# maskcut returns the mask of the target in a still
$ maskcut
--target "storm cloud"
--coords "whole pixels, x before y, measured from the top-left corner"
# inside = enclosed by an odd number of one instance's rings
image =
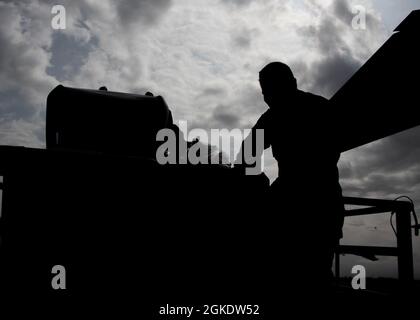
[[[298,36],[301,36],[303,41],[307,42],[321,55],[313,61],[308,64],[304,70],[305,72],[301,81],[311,91],[330,97],[353,75],[372,53],[372,49],[378,49],[379,45],[384,39],[384,31],[380,19],[368,11],[364,12],[366,21],[366,29],[353,29],[352,24],[355,14],[352,10],[352,6],[348,0],[333,1],[329,6],[321,9],[317,6],[312,7],[318,12],[320,17],[318,23],[314,25],[310,25],[297,29]]]
[[[158,19],[170,8],[172,0],[126,0],[124,1],[117,2],[117,10],[119,17],[120,23],[124,25],[129,25],[133,23],[139,22],[145,25],[152,25],[158,22]]]

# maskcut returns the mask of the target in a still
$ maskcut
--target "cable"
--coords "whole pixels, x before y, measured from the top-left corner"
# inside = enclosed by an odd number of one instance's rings
[[[411,212],[409,213],[412,213],[415,223],[416,224],[411,227],[414,228],[415,236],[419,236],[419,232],[420,226],[418,222],[418,219],[416,214],[413,200],[410,197],[406,196],[400,196],[396,198],[395,197],[394,201],[397,201],[404,198],[405,199],[407,199],[411,204]],[[397,235],[397,231],[393,223],[393,217],[396,212],[394,211],[392,211],[390,217],[390,224],[395,235],[396,237]]]

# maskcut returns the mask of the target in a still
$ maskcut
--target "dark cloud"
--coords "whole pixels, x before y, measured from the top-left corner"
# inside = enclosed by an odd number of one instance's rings
[[[220,124],[222,128],[237,128],[240,121],[240,118],[230,110],[229,109],[228,107],[223,105],[218,105],[214,110],[212,116],[215,121]]]
[[[199,96],[218,96],[218,97],[222,96],[226,94],[226,90],[224,88],[220,87],[206,87]]]
[[[326,10],[321,13],[321,20],[319,24],[315,26],[311,25],[298,29],[297,32],[302,38],[302,40],[314,46],[315,50],[320,53],[320,58],[311,64],[305,66],[304,63],[296,62],[293,64],[300,65],[300,71],[306,71],[302,75],[303,79],[298,79],[300,83],[305,84],[309,90],[330,97],[357,71],[364,62],[362,58],[367,58],[370,53],[370,49],[371,45],[370,41],[371,37],[375,37],[378,33],[380,22],[376,17],[368,12],[366,12],[366,19],[367,27],[360,36],[355,33],[361,30],[352,30],[352,21],[354,17],[350,4],[347,0],[343,1],[334,1],[331,6],[331,10]],[[350,31],[357,40],[357,44],[346,42],[346,36]]]
[[[312,26],[301,29],[299,32],[304,38],[314,41],[316,48],[321,55],[320,59],[311,65],[307,66],[308,72],[305,73],[300,81],[309,84],[309,90],[322,94],[329,97],[342,86],[361,65],[361,61],[354,57],[351,50],[344,41],[341,34],[342,26],[337,23],[335,18],[328,16],[316,27]]]
[[[86,42],[79,41],[65,33],[54,33],[52,37],[51,55],[50,64],[46,71],[49,74],[55,77],[59,82],[72,79],[79,71],[81,67],[86,61],[89,55],[89,52],[97,46],[98,42],[97,38],[93,38]]]
[[[346,24],[350,25],[352,20],[354,16],[351,11],[351,7],[347,1],[334,1],[333,6],[333,10],[335,17],[339,18],[341,20]]]
[[[361,62],[355,59],[353,56],[340,53],[336,53],[326,57],[313,66],[311,71],[313,72],[312,84],[312,90],[323,94],[329,97],[348,81],[353,74],[360,68]]]
[[[0,109],[1,119],[4,121],[12,121],[16,119],[21,119],[30,120],[35,114],[37,110],[34,107],[34,106],[25,101],[26,99],[23,90],[14,89],[7,90],[1,91],[1,95],[0,99],[1,105]]]
[[[258,118],[267,108],[261,93],[261,89],[257,86],[248,85],[243,88],[236,93],[233,98],[223,105],[223,109],[222,109],[217,112],[221,112],[221,110],[229,110],[224,112],[235,116],[238,120],[235,124],[237,128],[252,128]]]
[[[363,153],[363,157],[358,165],[358,171],[353,173],[356,174],[360,177],[365,175],[367,171],[392,173],[396,173],[400,171],[420,166],[420,128],[417,127],[392,136],[384,139],[379,143],[374,144],[370,146],[360,148]]]
[[[233,5],[241,7],[247,6],[252,2],[255,0],[221,0],[222,3],[226,4]]]
[[[234,46],[239,48],[242,49],[250,49],[253,41],[255,37],[259,34],[259,30],[255,28],[250,29],[252,28],[243,27],[240,31],[236,32],[232,35],[232,41]]]
[[[235,46],[245,49],[247,49],[251,47],[251,42],[252,38],[251,38],[250,34],[245,33],[243,34],[239,34],[233,37],[233,42]]]
[[[151,25],[155,24],[164,13],[171,7],[172,1],[170,0],[124,0],[119,2],[118,1],[117,9],[121,24],[124,25],[130,25],[133,23],[140,22],[145,25]]]
[[[249,85],[245,87],[238,92],[236,96],[236,101],[233,102],[235,107],[239,108],[238,113],[243,115],[247,117],[257,114],[262,114],[267,108],[262,95],[261,90],[259,86],[257,78],[258,78],[258,74],[256,74],[255,79],[256,85]]]
[[[252,86],[248,86],[239,91],[233,98],[225,99],[225,102],[221,104],[217,104],[212,110],[210,116],[202,118],[192,123],[192,127],[197,128],[210,129],[225,128],[230,129],[237,128],[241,129],[248,128],[246,129],[252,128],[258,118],[266,109],[260,90],[256,87]],[[218,93],[220,92],[216,92],[216,98]]]
[[[213,128],[226,128],[230,129],[235,128],[250,128],[253,126],[257,119],[267,108],[264,103],[260,88],[256,84],[255,86],[249,85],[241,88],[232,96],[227,96],[227,89],[220,85],[205,87],[197,97],[198,100],[204,98],[210,101],[218,101],[223,100],[223,103],[215,103],[209,116],[200,119],[193,122],[192,126],[196,128],[202,128],[206,129]]]

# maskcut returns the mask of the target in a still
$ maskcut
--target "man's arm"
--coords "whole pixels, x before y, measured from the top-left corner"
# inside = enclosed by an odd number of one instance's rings
[[[251,131],[242,143],[239,151],[236,157],[234,167],[238,169],[243,170],[254,168],[255,171],[258,170],[261,172],[261,164],[259,168],[255,168],[261,163],[261,160],[264,150],[270,147],[269,135],[266,135],[267,121],[268,116],[267,112],[262,115],[254,126]]]

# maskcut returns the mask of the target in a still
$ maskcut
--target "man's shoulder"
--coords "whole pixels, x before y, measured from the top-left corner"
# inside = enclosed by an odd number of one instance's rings
[[[312,93],[299,90],[299,96],[306,101],[313,103],[325,104],[329,102],[329,100],[319,95],[314,94]]]

